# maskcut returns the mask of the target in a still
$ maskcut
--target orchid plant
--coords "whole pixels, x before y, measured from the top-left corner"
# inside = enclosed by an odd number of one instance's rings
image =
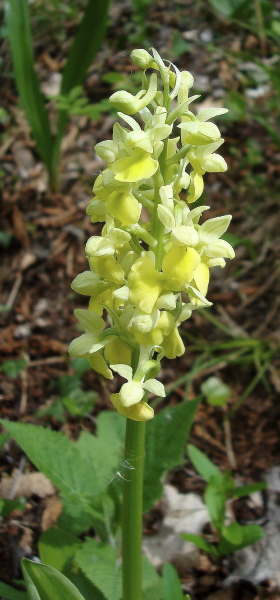
[[[199,218],[210,206],[190,206],[202,196],[205,172],[224,172],[227,168],[225,160],[216,152],[223,142],[219,128],[209,120],[228,111],[222,108],[206,108],[195,114],[189,107],[199,96],[189,95],[194,79],[188,71],[180,72],[175,65],[162,59],[156,50],[148,51],[141,49],[132,51],[131,58],[143,70],[142,89],[134,96],[126,91],[117,91],[109,99],[123,123],[115,122],[112,139],[95,145],[96,154],[109,165],[97,178],[93,189],[95,194],[87,209],[93,223],[105,222],[100,236],[90,236],[85,249],[89,264],[89,270],[77,276],[71,285],[74,291],[90,297],[88,309],[76,309],[75,314],[85,333],[70,343],[70,356],[86,357],[94,370],[110,380],[117,373],[126,380],[118,392],[111,395],[112,404],[127,420],[125,459],[130,466],[129,477],[124,482],[123,517],[123,600],[141,600],[141,543],[142,489],[145,422],[153,418],[154,412],[148,401],[148,392],[164,398],[164,385],[157,378],[162,357],[173,359],[183,354],[185,349],[178,329],[181,323],[192,316],[192,311],[212,304],[206,299],[210,268],[216,266],[224,267],[226,258],[234,258],[234,249],[221,236],[227,231],[231,215],[210,218],[199,225]]]

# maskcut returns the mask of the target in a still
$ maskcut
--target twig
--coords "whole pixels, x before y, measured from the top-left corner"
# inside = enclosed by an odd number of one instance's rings
[[[241,336],[248,339],[248,334],[243,328],[236,324],[236,323],[229,315],[222,305],[217,305],[217,309],[219,312],[223,317],[225,321],[227,326],[232,329],[232,335],[236,336],[234,337]]]
[[[248,306],[265,293],[272,285],[280,273],[280,268],[278,267],[270,276],[267,280],[263,285],[259,287],[255,294],[251,296],[241,304],[240,308],[244,308]]]
[[[20,460],[18,470],[14,478],[14,480],[10,490],[8,496],[9,499],[13,500],[17,492],[22,475],[25,468],[26,463],[26,459],[24,455]]]
[[[12,308],[17,295],[23,280],[23,277],[21,273],[17,273],[19,274],[17,275],[12,289],[9,295],[8,299],[6,303],[6,308],[7,306],[10,310]]]
[[[28,374],[27,369],[23,369],[20,373],[21,383],[22,383],[21,398],[20,402],[19,411],[20,414],[24,414],[26,410],[27,405],[28,393],[27,394],[28,386]]]
[[[257,338],[259,338],[261,333],[265,330],[266,326],[270,323],[277,313],[279,308],[280,301],[279,297],[278,299],[277,297],[275,303],[270,312],[269,312],[264,320],[259,326],[252,334],[252,337]]]
[[[232,444],[231,432],[231,428],[230,423],[226,415],[224,422],[224,426],[225,446],[226,452],[229,462],[231,468],[234,469],[237,467],[236,462]]]
[[[28,368],[33,367],[34,367],[46,364],[52,364],[60,362],[66,362],[64,357],[63,356],[60,356],[56,357],[48,357],[44,359],[39,359],[34,361],[30,361],[28,364]]]

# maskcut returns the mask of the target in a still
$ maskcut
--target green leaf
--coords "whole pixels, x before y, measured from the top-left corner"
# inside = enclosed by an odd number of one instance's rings
[[[10,437],[9,433],[5,434],[0,434],[0,451],[1,451],[6,443],[9,439]]]
[[[49,566],[32,562],[24,558],[22,561],[22,569],[27,588],[29,600],[60,600],[64,599],[71,600],[84,600],[83,597],[75,586],[63,575],[53,568]],[[92,600],[96,600],[93,597]]]
[[[27,364],[26,360],[22,359],[17,359],[19,360],[8,360],[2,363],[0,370],[10,377],[15,379],[26,366]]]
[[[103,594],[107,600],[117,600],[121,598],[122,592],[121,562],[116,553],[115,549],[108,544],[103,544],[93,539],[87,538],[86,541],[76,554],[75,559],[78,565],[85,574]]]
[[[184,596],[182,590],[180,581],[177,572],[173,566],[169,563],[165,563],[163,567],[162,573],[163,583],[163,600],[184,600]]]
[[[218,475],[212,476],[206,488],[204,497],[210,517],[211,521],[215,526],[219,531],[223,527],[225,516],[225,509],[226,497],[225,492],[223,488],[223,475],[220,473],[216,474]]]
[[[70,558],[72,558],[82,543],[77,537],[66,531],[58,527],[53,527],[48,529],[41,535],[38,546],[40,558],[43,563],[52,567],[65,574],[65,569]]]
[[[17,510],[23,510],[25,507],[25,499],[21,499],[24,501],[17,500],[19,501],[15,501],[10,499],[1,499],[0,502],[0,513],[2,517],[4,517],[11,513],[12,511]]]
[[[77,552],[75,556],[76,562],[85,574],[103,594],[107,600],[119,600],[122,595],[122,585],[121,562],[116,550],[108,544],[102,544],[95,539],[87,538],[85,543]],[[160,600],[161,596],[161,580],[156,570],[145,557],[143,557],[142,576],[143,596],[143,600]]]
[[[239,523],[235,522],[234,522],[227,526],[223,527],[222,530],[222,534],[223,538],[229,542],[234,545],[238,545],[238,546],[242,543],[243,539],[243,528]]]
[[[66,374],[61,376],[60,376],[57,383],[60,397],[61,396],[66,396],[70,394],[70,393],[80,387],[80,379],[78,375],[71,376],[71,375]]]
[[[164,409],[150,421],[147,424],[145,448],[144,496],[144,503],[143,509],[146,513],[156,500],[162,496],[162,484],[161,479],[167,470],[177,465],[182,463],[182,457],[187,439],[199,401],[199,398],[191,401],[183,402],[174,407]]]
[[[209,2],[214,9],[220,14],[228,18],[231,18],[241,5],[245,4],[244,0],[209,0]]]
[[[89,67],[101,45],[105,32],[107,24],[107,17],[109,4],[109,0],[88,0],[84,15],[69,53],[68,58],[63,73],[61,88],[61,94],[67,94],[71,89],[80,85],[83,81]]]
[[[13,235],[6,231],[0,231],[0,246],[5,247],[3,248],[8,248],[11,242]]]
[[[86,577],[73,560],[75,554],[82,542],[74,535],[58,527],[48,529],[42,534],[39,543],[39,551],[42,562],[50,566],[55,568],[69,579],[77,588],[86,600],[91,600],[93,597],[96,600],[104,600],[104,597],[100,593]]]
[[[19,590],[9,585],[2,582],[0,582],[0,596],[6,600],[28,600],[28,597],[26,592],[21,590]]]
[[[188,448],[188,454],[191,461],[196,469],[203,478],[208,482],[209,482],[212,476],[215,476],[222,472],[220,471],[208,457],[201,451],[193,445],[189,443]]]
[[[143,596],[143,600],[161,600],[162,596],[162,580],[154,567],[144,555],[142,558],[142,580]]]
[[[261,491],[264,489],[266,489],[267,485],[265,482],[258,482],[260,483],[249,484],[235,489],[231,491],[230,496],[230,498],[238,497],[238,498],[249,495],[257,491]]]
[[[214,376],[212,376],[205,381],[201,386],[202,393],[206,396],[207,401],[210,405],[217,406],[224,406],[227,402],[230,397],[231,393],[231,389],[218,378]]]
[[[234,552],[250,545],[256,542],[262,538],[264,534],[262,528],[257,525],[247,525],[242,527],[242,542],[238,544],[233,544],[223,537],[219,544],[217,548],[218,553],[220,556],[228,554]]]
[[[87,359],[83,358],[75,357],[76,358],[72,359],[72,366],[75,372],[75,375],[79,378],[81,378],[85,372],[89,370],[89,364]]]
[[[78,504],[84,504],[86,508],[92,503],[92,499],[96,498],[104,491],[111,479],[114,472],[117,468],[122,451],[122,443],[117,432],[110,425],[110,418],[104,419],[101,417],[97,419],[97,437],[83,432],[77,442],[71,442],[66,436],[59,432],[55,432],[45,428],[32,425],[5,421],[1,420],[2,425],[7,429],[37,468],[42,472],[70,499]],[[102,439],[102,431],[104,431],[104,422],[107,422],[108,429]],[[101,434],[99,436],[99,425]],[[110,436],[108,441],[108,430]]]
[[[62,511],[60,515],[58,520],[57,525],[63,529],[69,531],[75,535],[79,535],[83,533],[89,529],[92,524],[92,519],[90,515],[84,511],[84,508],[82,504],[78,504],[72,501],[67,497],[62,494],[61,498],[63,506]]]
[[[185,534],[185,533],[180,535],[180,537],[194,544],[199,548],[202,550],[215,556],[218,556],[219,554],[217,550],[217,547],[210,543],[206,541],[203,537],[193,534]]]
[[[34,68],[34,60],[30,27],[28,4],[28,0],[8,0],[6,3],[6,10],[7,30],[12,52],[14,72],[18,91],[28,120],[40,154],[49,171],[51,168],[52,136],[47,112],[45,106],[45,104]]]
[[[66,421],[66,419],[64,415],[65,410],[63,404],[60,399],[61,398],[57,398],[49,405],[37,411],[36,412],[36,417],[40,418],[43,417],[52,417],[56,419],[57,421],[62,422],[62,423]]]

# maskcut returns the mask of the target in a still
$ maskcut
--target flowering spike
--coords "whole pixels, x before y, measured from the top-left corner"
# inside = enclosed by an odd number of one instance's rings
[[[107,168],[97,177],[93,190],[95,195],[88,205],[87,212],[93,222],[105,222],[101,234],[90,237],[85,247],[90,269],[77,276],[72,283],[72,289],[81,294],[90,297],[88,309],[75,310],[76,316],[85,332],[70,343],[69,352],[71,356],[86,357],[93,370],[112,380],[113,370],[127,381],[121,385],[119,392],[111,395],[111,402],[121,414],[135,421],[147,421],[153,417],[154,412],[147,402],[148,392],[158,396],[165,396],[163,384],[152,377],[158,377],[161,357],[174,358],[183,354],[185,347],[177,329],[183,321],[191,317],[193,309],[212,305],[206,298],[211,266],[225,266],[225,258],[233,258],[234,250],[228,242],[220,238],[225,233],[231,219],[230,215],[212,218],[200,225],[199,219],[208,206],[197,206],[191,210],[189,205],[199,199],[204,189],[204,173],[209,172],[222,172],[226,170],[226,162],[216,151],[223,142],[219,129],[210,119],[227,112],[224,108],[207,108],[196,114],[190,111],[189,106],[198,96],[188,97],[194,81],[189,71],[180,72],[175,66],[162,60],[157,52],[138,49],[132,52],[131,58],[143,71],[143,89],[134,96],[127,91],[117,91],[109,99],[126,125],[114,124],[112,140],[103,141],[95,146],[97,155],[107,162]],[[156,72],[146,76],[146,69],[155,69],[163,82],[160,86]],[[180,137],[175,137],[173,131],[175,123],[180,131]]]

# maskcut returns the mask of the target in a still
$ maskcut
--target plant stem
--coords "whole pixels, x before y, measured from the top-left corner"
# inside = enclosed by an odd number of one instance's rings
[[[123,592],[123,600],[142,600],[142,507],[143,485],[144,450],[145,430],[145,422],[137,422],[127,418],[126,429],[125,452],[124,456],[125,464],[129,467],[126,471],[126,479],[124,480],[123,491],[122,560]]]

